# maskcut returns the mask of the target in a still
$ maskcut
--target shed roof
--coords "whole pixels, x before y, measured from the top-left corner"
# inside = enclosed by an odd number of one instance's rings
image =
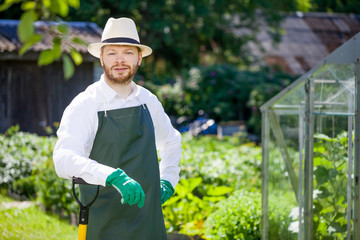
[[[299,13],[286,15],[282,25],[285,32],[280,42],[274,46],[265,26],[257,37],[265,51],[260,53],[259,49],[254,49],[263,60],[272,65],[277,64],[284,70],[294,75],[301,75],[307,72],[312,68],[320,61],[345,42],[360,31],[360,15],[348,14],[320,13]]]
[[[0,52],[15,52],[19,51],[22,45],[18,37],[17,32],[17,28],[20,21],[18,20],[8,20],[0,19]],[[86,22],[65,22],[69,27],[69,39],[77,37],[88,43],[100,42],[101,40],[102,29],[94,23]],[[34,23],[35,31],[43,36],[42,41],[34,45],[30,50],[34,52],[39,52],[45,49],[48,49],[52,47],[52,41],[53,37],[49,28],[60,23],[54,22],[50,22],[38,21]],[[86,46],[72,43],[70,40],[66,41],[66,40],[62,42],[66,52],[71,46],[81,53],[87,53],[87,49]]]

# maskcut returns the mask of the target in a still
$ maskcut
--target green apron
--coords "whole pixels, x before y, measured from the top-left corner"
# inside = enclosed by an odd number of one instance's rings
[[[141,186],[145,193],[145,205],[140,209],[136,205],[121,204],[121,196],[115,188],[111,187],[100,187],[100,192],[98,197],[90,209],[88,226],[87,231],[87,240],[166,240],[167,238],[162,211],[161,203],[160,180],[158,160],[155,142],[154,129],[150,114],[146,105],[139,105],[141,106],[98,112],[99,125],[90,156],[90,158],[95,160],[102,164],[116,168],[121,168],[130,177],[137,181]],[[82,185],[80,188],[80,197],[82,202],[87,203],[94,197],[96,187],[92,186]]]

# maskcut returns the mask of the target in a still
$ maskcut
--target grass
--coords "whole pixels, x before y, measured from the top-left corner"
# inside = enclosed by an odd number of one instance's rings
[[[46,214],[35,205],[25,208],[14,207],[8,208],[4,207],[5,203],[10,203],[14,201],[0,194],[0,240],[16,240],[20,239],[25,240],[31,240],[35,239],[40,240],[65,240],[70,239],[72,240],[77,239],[77,227],[73,226],[66,222],[61,220],[57,217]]]

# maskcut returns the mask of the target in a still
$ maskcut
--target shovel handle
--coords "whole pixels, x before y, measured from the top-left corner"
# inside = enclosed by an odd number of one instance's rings
[[[78,235],[78,240],[86,240],[87,226],[88,225],[83,224],[79,224]]]
[[[74,184],[79,184],[90,185],[92,184],[89,184],[86,182],[81,178],[73,177],[73,180]]]
[[[75,184],[93,185],[86,182],[81,178],[79,178],[73,177],[72,182],[72,189],[74,197],[80,208],[79,217],[79,225],[78,236],[78,240],[86,240],[87,226],[90,207],[95,201],[99,193],[99,186],[97,186],[97,190],[96,194],[91,202],[84,206],[80,201],[77,196],[75,192]]]

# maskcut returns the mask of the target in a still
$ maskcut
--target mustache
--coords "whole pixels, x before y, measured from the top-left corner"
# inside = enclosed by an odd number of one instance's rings
[[[114,65],[110,68],[112,69],[117,68],[124,68],[125,67],[130,69],[131,67],[131,66],[123,64],[119,65]]]

